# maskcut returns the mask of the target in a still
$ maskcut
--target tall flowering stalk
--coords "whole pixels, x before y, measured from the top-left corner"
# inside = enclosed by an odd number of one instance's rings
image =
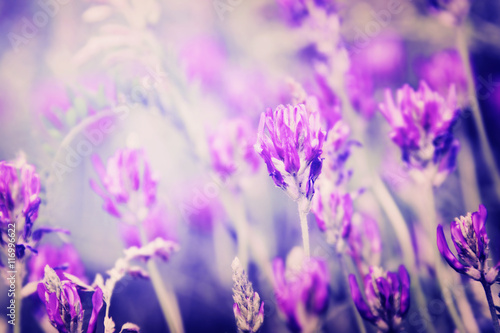
[[[445,179],[448,174],[454,170],[460,143],[453,137],[452,128],[458,116],[455,88],[452,86],[446,99],[432,90],[422,80],[418,90],[413,90],[409,85],[405,85],[396,92],[396,96],[394,100],[389,90],[386,90],[385,102],[379,105],[381,112],[388,122],[392,129],[390,137],[401,149],[403,159],[410,171],[418,179],[422,179],[422,172],[425,178],[432,179],[435,186],[440,185]]]
[[[366,320],[372,323],[382,332],[396,332],[400,329],[403,317],[407,314],[410,304],[410,277],[405,267],[401,265],[397,273],[391,272],[386,272],[382,269],[374,266],[370,267],[370,271],[364,278],[363,282],[366,301],[361,292],[355,276],[351,274],[349,280],[352,298],[361,316]]]
[[[92,161],[101,181],[102,187],[94,180],[90,180],[90,185],[95,192],[104,199],[104,209],[111,215],[135,229],[135,237],[130,237],[130,229],[124,231],[124,235],[130,240],[129,245],[139,245],[144,248],[148,247],[155,248],[156,245],[166,243],[164,238],[166,234],[159,224],[164,222],[162,211],[158,210],[157,193],[157,181],[153,173],[143,150],[137,149],[123,149],[117,151],[107,162],[106,167],[97,155],[92,155]],[[171,331],[183,333],[182,321],[176,298],[172,291],[165,287],[154,260],[148,260],[147,265],[151,280],[156,292],[167,323]],[[131,246],[131,250],[137,246]]]
[[[316,332],[320,325],[321,316],[326,313],[329,302],[329,280],[327,263],[323,259],[315,257],[306,257],[300,247],[295,247],[288,256],[286,266],[281,258],[276,258],[273,263],[274,279],[274,289],[279,308],[281,312],[285,317],[288,328],[293,332],[311,333]]]
[[[306,108],[305,104],[299,104],[295,106],[287,105],[288,106],[279,105],[274,111],[269,109],[261,115],[258,132],[258,138],[255,149],[264,160],[267,166],[268,171],[276,186],[282,189],[297,203],[301,222],[303,242],[305,253],[309,257],[309,239],[307,221],[307,215],[310,210],[311,203],[314,193],[314,184],[322,170],[322,148],[326,133],[320,129],[319,114]]]
[[[439,225],[437,229],[437,244],[439,251],[446,261],[454,270],[471,278],[481,283],[485,291],[495,330],[498,333],[500,332],[500,325],[493,302],[491,291],[491,285],[495,283],[500,277],[500,262],[494,267],[489,267],[488,263],[489,245],[489,240],[486,231],[486,225],[487,211],[484,205],[479,205],[478,211],[460,217],[451,222],[450,229],[453,243],[457,251],[459,260],[451,251],[448,246],[442,225]]]
[[[234,282],[233,293],[233,301],[234,299],[233,309],[239,333],[255,333],[259,331],[264,321],[264,302],[261,302],[259,294],[253,290],[252,284],[249,280],[238,258],[236,257],[231,265],[233,272],[232,278]]]

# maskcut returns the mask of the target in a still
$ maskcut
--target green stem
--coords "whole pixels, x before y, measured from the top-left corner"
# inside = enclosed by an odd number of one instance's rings
[[[378,176],[374,176],[374,181],[372,189],[376,198],[387,216],[394,230],[403,254],[403,260],[410,273],[412,284],[416,293],[416,301],[420,312],[425,322],[430,323],[427,328],[428,332],[435,332],[428,310],[426,303],[426,299],[421,285],[417,267],[416,258],[411,244],[412,244],[411,236],[403,216],[393,198],[383,182]]]
[[[171,288],[166,286],[164,283],[154,258],[151,258],[147,263],[147,267],[151,281],[159,302],[165,319],[169,328],[169,332],[174,333],[183,333],[184,329],[182,324],[182,320],[177,300]],[[146,245],[147,243],[145,232],[142,226],[139,226],[142,245]]]
[[[500,326],[495,307],[493,300],[491,291],[491,287],[483,278],[482,283],[486,296],[490,313],[491,314],[495,333],[500,333]]]
[[[356,320],[358,328],[357,332],[362,333],[366,333],[366,328],[365,328],[363,320],[360,315],[355,305],[354,301],[352,297],[348,297],[351,308],[354,313]],[[344,279],[344,280],[345,287],[348,291],[349,287],[348,270],[344,259],[344,255],[343,253],[339,253],[338,255],[341,266],[342,271],[342,275]]]
[[[464,25],[460,25],[457,29],[456,46],[463,63],[467,80],[467,91],[474,120],[477,126],[479,136],[479,140],[484,156],[484,160],[495,185],[494,188],[498,197],[500,197],[500,177],[497,171],[494,155],[488,140],[486,130],[482,118],[476,91],[475,81],[474,81],[472,68],[469,55],[467,39]]]

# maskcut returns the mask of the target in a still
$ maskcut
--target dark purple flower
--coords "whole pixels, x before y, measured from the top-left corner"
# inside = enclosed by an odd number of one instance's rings
[[[274,289],[279,309],[285,317],[289,329],[293,332],[306,332],[313,331],[318,328],[320,316],[326,312],[329,301],[329,281],[327,264],[323,259],[312,257],[305,257],[301,248],[296,247],[290,253],[287,259],[287,266],[285,270],[283,259],[278,258],[273,261],[274,281]]]
[[[213,169],[219,174],[222,179],[228,178],[240,169],[243,169],[244,165],[248,165],[251,172],[255,172],[258,168],[259,164],[258,157],[253,148],[253,144],[255,141],[254,135],[249,125],[249,121],[242,118],[238,118],[222,124],[217,131],[209,137],[209,147],[211,155]]]
[[[79,295],[77,289],[77,285],[66,279],[61,280],[52,268],[46,265],[44,280],[38,284],[37,292],[40,298],[46,307],[48,317],[51,323],[59,332],[63,333],[84,332],[83,326],[84,309]],[[90,333],[94,332],[98,314],[103,304],[103,294],[101,288],[97,287],[96,288],[92,298],[92,314],[86,332]]]
[[[399,328],[403,318],[408,311],[410,304],[410,277],[405,267],[401,265],[397,273],[391,272],[386,272],[382,269],[374,266],[370,267],[370,271],[364,278],[363,283],[365,296],[364,298],[354,274],[349,275],[349,281],[352,297],[360,315],[366,320],[376,325],[379,330],[383,332],[392,332]]]
[[[451,267],[458,272],[467,275],[475,280],[487,283],[492,285],[499,278],[500,262],[494,267],[489,267],[488,263],[489,243],[485,225],[487,216],[487,209],[481,204],[478,211],[473,213],[468,213],[467,216],[461,216],[453,221],[450,226],[452,240],[457,252],[459,261],[449,248],[444,233],[443,228],[440,224],[437,229],[437,243],[439,251]]]
[[[379,106],[382,113],[392,128],[390,135],[391,139],[399,146],[402,152],[402,159],[410,168],[420,170],[433,169],[433,181],[437,185],[445,179],[446,175],[454,170],[456,153],[458,148],[458,142],[453,136],[452,127],[458,116],[458,110],[456,104],[456,94],[453,86],[450,90],[446,100],[428,87],[426,83],[422,81],[417,92],[407,85],[397,91],[395,101],[387,89],[385,102]]]
[[[294,107],[290,105],[286,106],[280,105],[273,111],[269,109],[261,115],[258,133],[258,139],[255,148],[264,160],[267,166],[269,173],[276,185],[286,191],[289,196],[295,200],[304,199],[311,200],[314,193],[314,182],[321,171],[322,161],[322,148],[326,133],[320,129],[319,113],[307,109],[305,105],[300,104]]]
[[[92,162],[104,189],[93,179],[90,180],[90,185],[95,192],[104,199],[104,209],[110,214],[118,218],[122,218],[122,213],[119,207],[122,207],[128,204],[133,205],[133,214],[137,214],[140,220],[144,219],[149,208],[151,208],[156,201],[156,193],[157,181],[153,175],[148,161],[143,151],[136,149],[123,149],[117,151],[113,156],[109,158],[105,167],[98,155],[92,155]]]

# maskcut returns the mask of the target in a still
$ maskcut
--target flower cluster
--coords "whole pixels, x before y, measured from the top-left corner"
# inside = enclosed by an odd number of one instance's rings
[[[258,332],[264,320],[264,302],[261,302],[259,294],[253,290],[252,283],[248,280],[248,276],[243,269],[238,258],[236,257],[231,265],[233,272],[232,278],[234,282],[233,293],[233,301],[234,299],[233,309],[239,333],[254,333]]]
[[[390,135],[391,139],[399,146],[402,152],[402,158],[411,170],[432,171],[432,178],[435,185],[439,185],[455,167],[457,154],[459,149],[459,142],[453,137],[452,128],[458,116],[455,88],[451,88],[446,99],[430,89],[426,83],[422,81],[417,92],[407,85],[397,91],[395,101],[391,95],[390,91],[386,90],[385,102],[379,106],[382,113],[392,128]]]
[[[349,275],[349,281],[352,297],[360,315],[366,320],[373,323],[381,332],[394,332],[400,325],[410,306],[410,277],[405,267],[401,265],[397,273],[391,272],[385,272],[380,268],[372,266],[369,273],[363,279],[366,302],[359,288],[355,275]]]
[[[469,213],[464,217],[457,218],[451,223],[450,228],[453,243],[457,251],[460,261],[455,257],[449,248],[444,234],[442,224],[437,227],[437,244],[440,252],[450,266],[458,272],[466,275],[475,280],[492,285],[499,278],[500,262],[494,267],[488,267],[489,240],[485,228],[487,215],[487,211],[484,205],[480,205],[478,211],[473,213]]]
[[[289,196],[295,200],[305,199],[310,201],[314,193],[314,183],[321,172],[322,166],[322,148],[326,133],[320,129],[319,113],[308,110],[303,103],[295,106],[286,106],[280,105],[273,111],[269,109],[261,115],[258,133],[258,141],[255,146],[256,150],[265,161],[269,174],[276,185],[286,191]]]
[[[44,280],[38,284],[37,292],[40,298],[46,307],[48,317],[52,325],[61,333],[69,333],[84,332],[83,326],[84,316],[84,312],[83,305],[77,290],[77,285],[68,279],[60,279],[54,270],[47,265],[45,268],[45,273]],[[92,333],[95,331],[96,323],[100,309],[103,305],[103,294],[100,288],[96,287],[92,297],[92,313],[87,328],[85,332]]]
[[[104,209],[110,214],[118,218],[121,218],[141,221],[146,217],[149,208],[151,208],[156,201],[156,192],[157,182],[153,176],[149,163],[143,151],[136,149],[123,149],[117,151],[108,161],[105,167],[98,155],[92,155],[92,161],[95,169],[100,179],[103,189],[98,184],[94,179],[90,180],[90,185],[95,192],[104,199]],[[125,206],[136,216],[124,216],[124,212],[119,208]]]
[[[287,259],[286,270],[282,258],[275,259],[273,263],[274,279],[274,289],[279,309],[285,317],[289,329],[293,332],[313,332],[318,328],[320,316],[326,312],[329,302],[329,280],[327,264],[323,259],[314,257],[306,257],[301,248],[295,247],[290,253]]]
[[[253,134],[248,122],[241,118],[238,118],[222,124],[218,131],[209,137],[209,146],[212,158],[212,166],[222,179],[226,179],[235,173],[239,169],[247,163],[252,173],[258,169],[258,158],[253,148]]]

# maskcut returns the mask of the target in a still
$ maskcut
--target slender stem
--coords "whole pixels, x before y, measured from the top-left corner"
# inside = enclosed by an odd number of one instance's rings
[[[474,80],[472,68],[470,60],[467,42],[467,38],[464,25],[462,25],[457,28],[456,46],[462,60],[466,74],[468,95],[473,116],[478,130],[480,145],[481,146],[486,164],[495,185],[496,194],[500,197],[500,177],[497,171],[494,155],[488,140],[486,130],[482,118],[476,91],[477,91]]]
[[[307,257],[310,257],[310,253],[309,234],[307,218],[308,211],[302,208],[300,204],[299,203],[298,208],[301,226],[302,237],[304,252]]]
[[[16,268],[17,269],[15,285],[16,290],[15,291],[15,305],[16,309],[15,314],[15,318],[14,333],[20,333],[21,331],[22,315],[21,317],[22,305],[22,295],[21,295],[23,275],[23,266],[20,262]]]
[[[358,312],[353,299],[351,298],[353,297],[348,297],[351,308],[354,313],[356,320],[358,328],[357,332],[362,333],[366,333],[366,328],[365,328],[363,320]],[[342,275],[344,279],[345,288],[348,290],[349,286],[348,272],[346,264],[343,253],[338,253],[338,255],[342,270]]]
[[[174,293],[173,292],[170,287],[166,287],[153,257],[147,262],[147,266],[151,281],[159,302],[170,332],[173,333],[183,333],[184,331],[178,303]],[[139,226],[142,245],[147,244],[144,228]]]
[[[403,254],[403,260],[409,271],[416,296],[416,301],[420,312],[425,322],[432,323],[426,303],[426,299],[420,281],[417,268],[416,258],[413,251],[411,236],[403,216],[393,198],[383,182],[378,176],[374,176],[374,181],[372,189],[376,198],[379,202],[387,216],[395,232]],[[433,325],[432,324],[427,327],[428,332],[435,332]]]
[[[495,307],[492,296],[491,290],[491,286],[485,281],[481,281],[485,292],[488,304],[489,309],[491,314],[495,333],[500,333],[500,326]]]

